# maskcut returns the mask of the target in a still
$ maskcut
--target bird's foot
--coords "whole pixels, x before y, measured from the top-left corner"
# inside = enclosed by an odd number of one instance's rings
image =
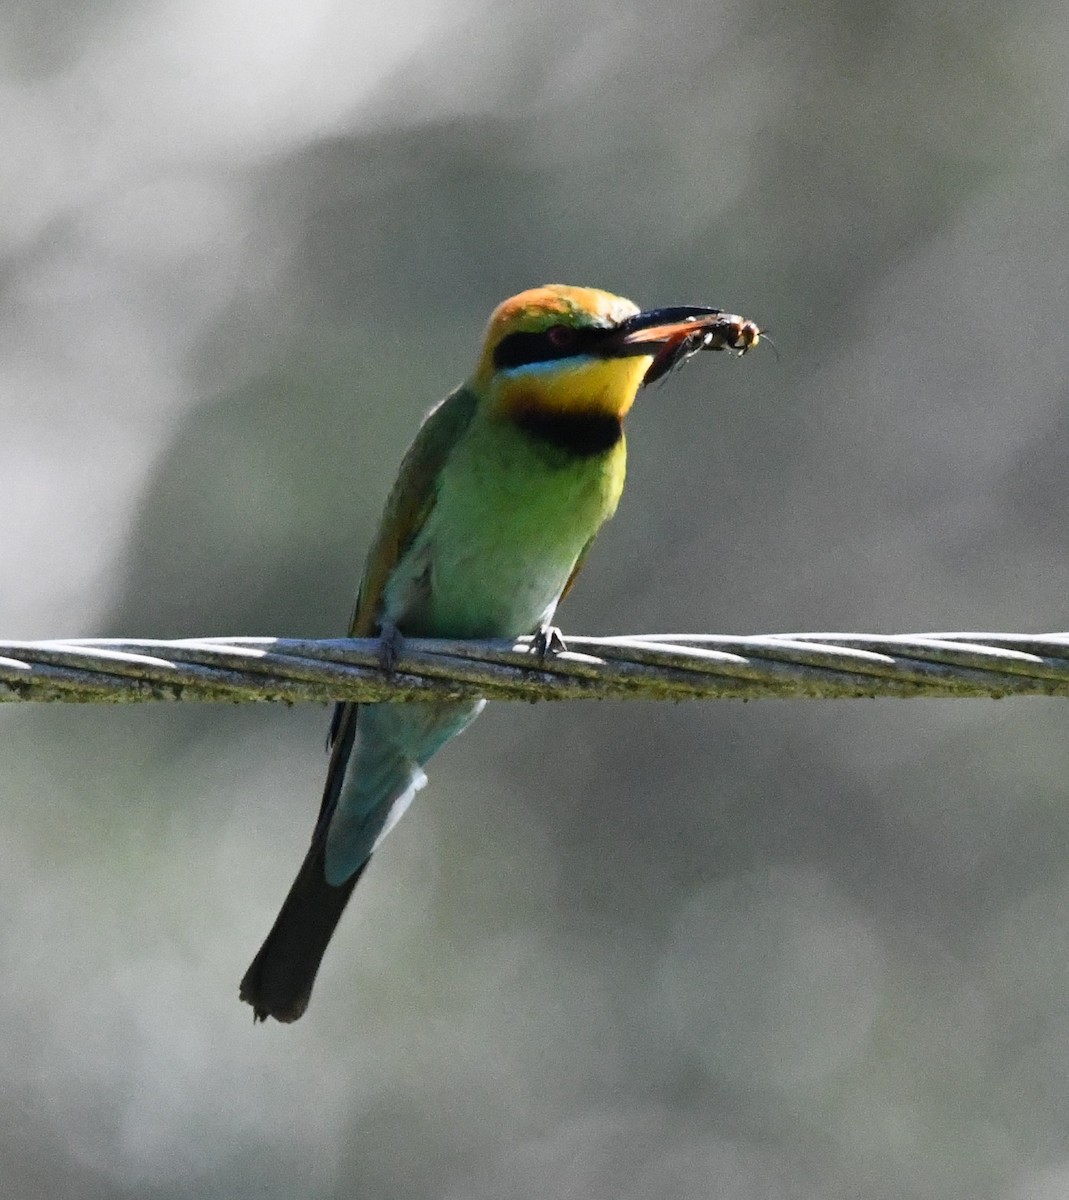
[[[567,650],[567,644],[559,627],[547,623],[542,625],[534,636],[531,647],[541,662],[550,655]]]
[[[380,628],[378,653],[380,670],[387,676],[393,676],[396,671],[396,666],[403,646],[404,638],[396,626],[389,622],[384,622]]]

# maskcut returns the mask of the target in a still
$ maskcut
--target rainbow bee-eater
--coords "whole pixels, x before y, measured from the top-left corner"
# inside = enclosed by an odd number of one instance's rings
[[[596,289],[551,285],[523,292],[501,304],[492,314],[474,375],[429,412],[402,463],[367,557],[349,636],[381,638],[384,662],[394,658],[403,636],[485,639],[535,634],[542,654],[552,645],[554,611],[567,594],[599,529],[616,509],[624,483],[626,452],[622,424],[639,390],[704,348],[743,353],[758,343],[761,331],[750,321],[712,308],[680,307],[641,311],[631,301]],[[241,983],[240,993],[259,1019],[296,1020],[304,1012],[326,947],[355,886],[378,846],[426,781],[423,766],[478,715],[485,700],[337,705],[331,727],[331,756],[320,812],[308,853],[273,927]]]

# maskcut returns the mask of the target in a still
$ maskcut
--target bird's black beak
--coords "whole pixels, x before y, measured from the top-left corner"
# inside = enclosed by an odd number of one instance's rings
[[[643,385],[652,383],[702,350],[724,350],[741,356],[758,344],[761,334],[759,327],[748,319],[713,308],[694,306],[676,306],[644,311],[627,318],[615,327],[598,349],[608,357],[652,356],[654,360],[643,379]]]

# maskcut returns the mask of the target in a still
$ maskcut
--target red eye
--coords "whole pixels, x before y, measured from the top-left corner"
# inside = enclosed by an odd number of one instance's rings
[[[549,328],[545,335],[547,339],[554,348],[564,349],[573,345],[576,339],[576,332],[572,327],[557,325]]]

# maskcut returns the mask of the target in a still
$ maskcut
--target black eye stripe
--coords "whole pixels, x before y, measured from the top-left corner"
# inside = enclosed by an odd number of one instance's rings
[[[586,353],[611,330],[594,327],[579,328],[564,326],[554,326],[547,330],[538,332],[518,332],[507,335],[495,347],[493,361],[496,368],[503,369],[579,356]]]

